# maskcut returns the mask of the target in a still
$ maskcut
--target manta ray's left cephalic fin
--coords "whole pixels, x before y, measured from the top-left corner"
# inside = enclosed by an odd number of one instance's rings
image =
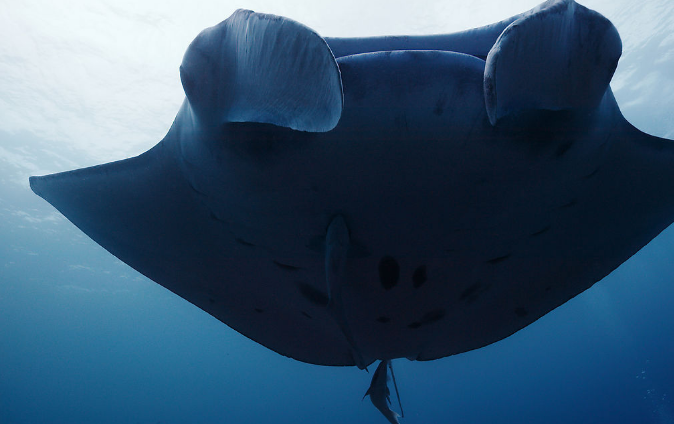
[[[607,89],[622,51],[622,44],[617,31],[610,21],[598,13],[576,3],[572,0],[551,0],[534,9],[508,26],[499,37],[487,57],[484,78],[485,103],[490,122],[493,126],[501,117],[527,109],[560,110],[578,108],[592,108],[599,105]]]

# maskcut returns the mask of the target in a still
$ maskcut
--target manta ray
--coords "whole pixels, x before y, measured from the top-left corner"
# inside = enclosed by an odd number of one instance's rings
[[[253,340],[282,355],[312,364],[366,368],[375,361],[383,361],[368,393],[392,423],[398,416],[387,411],[387,363],[396,358],[426,361],[470,351],[506,338],[600,281],[674,221],[674,147],[671,141],[645,134],[624,120],[609,85],[623,48],[617,30],[604,16],[570,0],[550,0],[524,13],[487,26],[452,34],[362,38],[325,38],[292,19],[242,10],[198,35],[186,51],[179,72],[186,97],[168,133],[156,146],[136,157],[97,166],[29,179],[31,188],[101,246],[134,269]]]

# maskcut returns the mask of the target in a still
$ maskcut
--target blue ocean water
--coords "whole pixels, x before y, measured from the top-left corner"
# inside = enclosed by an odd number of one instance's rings
[[[50,141],[26,131],[0,132],[2,165],[0,175],[0,424],[46,423],[385,423],[364,395],[372,375],[353,368],[329,368],[299,363],[263,348],[124,265],[85,236],[29,190],[26,178],[29,173],[63,169],[64,161]],[[559,423],[600,424],[637,423],[674,424],[674,307],[674,228],[670,228],[609,276],[594,287],[513,336],[482,349],[431,362],[393,361],[407,423]],[[658,131],[670,124],[662,119],[662,106],[639,102],[630,109],[644,130]],[[626,64],[638,64],[653,55],[667,59],[672,50],[664,41],[668,34],[660,32],[647,50],[625,57]],[[664,61],[663,75],[655,85],[665,92],[671,92],[672,58]],[[616,93],[622,106],[635,98],[628,87]],[[666,111],[672,120],[674,109]]]

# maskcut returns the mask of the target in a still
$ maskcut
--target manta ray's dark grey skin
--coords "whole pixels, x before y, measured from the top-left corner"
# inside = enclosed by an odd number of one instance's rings
[[[674,221],[674,148],[671,141],[642,134],[624,119],[608,86],[622,50],[618,32],[606,18],[570,0],[553,0],[523,14],[489,26],[455,34],[421,37],[386,37],[366,39],[324,38],[290,19],[240,10],[219,25],[205,30],[190,45],[179,72],[187,97],[165,139],[139,157],[80,170],[31,178],[31,188],[99,244],[138,271],[252,339],[281,354],[313,364],[369,366],[373,361],[400,358],[430,360],[479,348],[509,336],[595,284],[641,248]]]

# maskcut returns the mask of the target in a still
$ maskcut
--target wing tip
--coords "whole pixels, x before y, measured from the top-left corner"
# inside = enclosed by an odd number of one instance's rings
[[[42,188],[43,186],[42,181],[44,180],[44,176],[30,176],[29,179],[29,185],[32,191],[37,195],[43,198],[42,193]]]

